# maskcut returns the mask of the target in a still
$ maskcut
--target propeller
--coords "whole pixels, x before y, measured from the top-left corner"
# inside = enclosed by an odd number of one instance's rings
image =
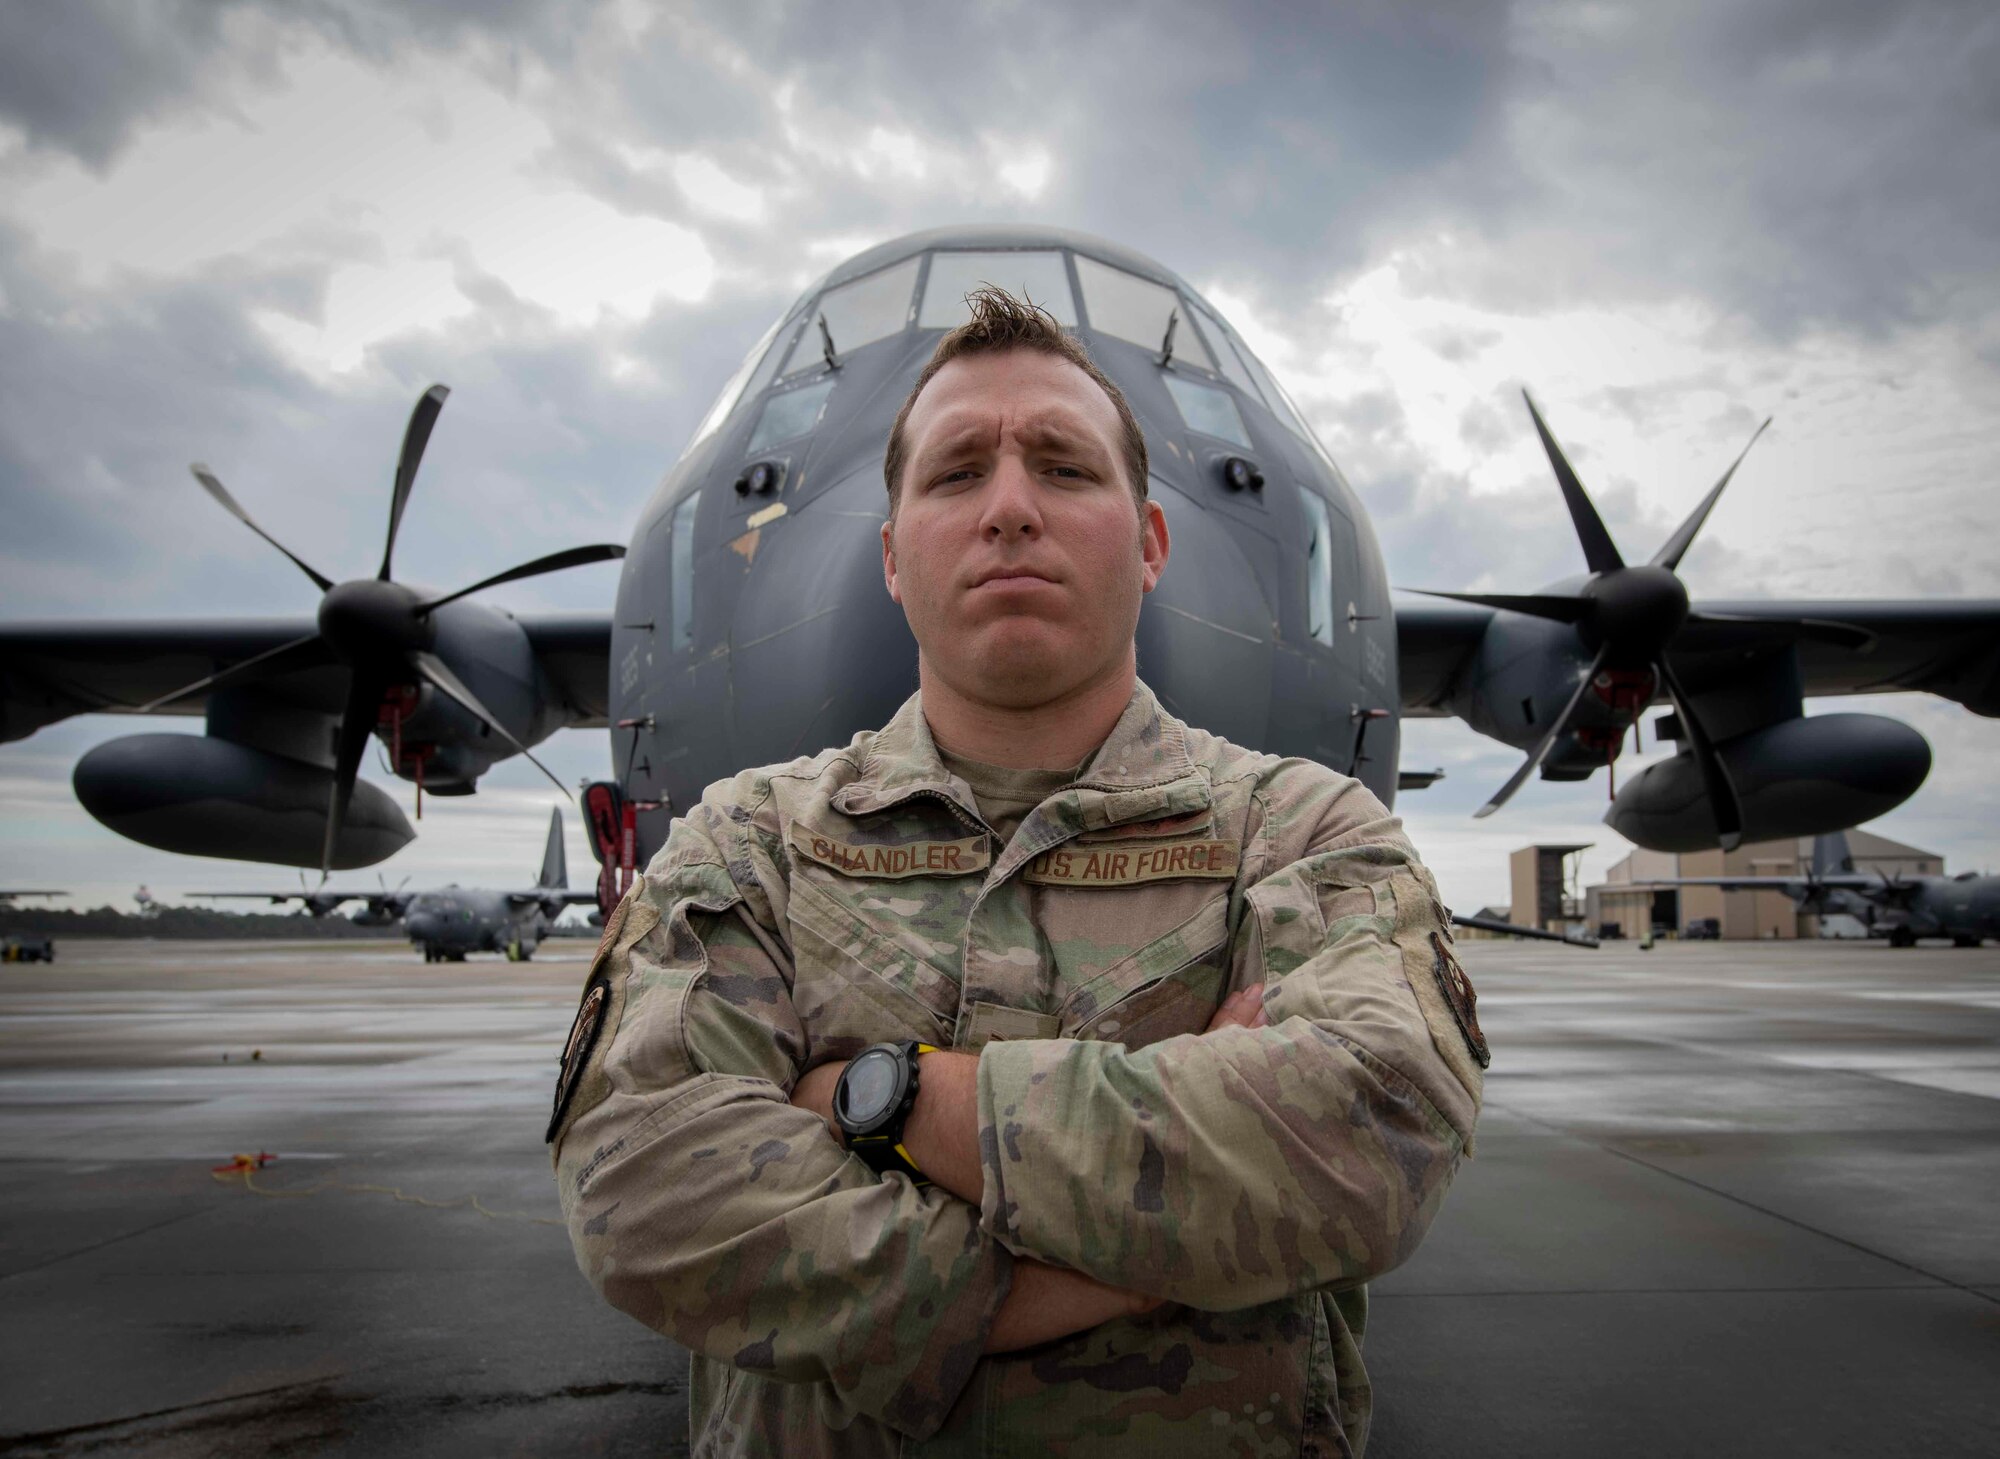
[[[523,563],[442,596],[425,599],[392,577],[393,559],[401,525],[425,449],[449,391],[441,383],[424,390],[411,413],[397,461],[382,561],[374,577],[335,583],[259,525],[205,464],[191,467],[198,484],[228,512],[287,557],[321,592],[317,631],[227,667],[141,706],[145,713],[178,700],[303,670],[339,664],[349,675],[338,727],[321,869],[323,884],[344,824],[363,756],[386,696],[423,682],[485,724],[505,744],[528,759],[567,796],[567,788],[435,653],[434,611],[487,588],[582,565],[622,559],[626,549],[610,543],[568,549]]]
[[[1722,847],[1734,850],[1742,838],[1742,808],[1726,768],[1668,656],[1680,634],[1790,636],[1864,647],[1872,636],[1849,625],[1810,619],[1782,622],[1692,612],[1687,591],[1676,571],[1748,452],[1771,422],[1767,418],[1701,501],[1647,563],[1628,565],[1532,397],[1524,390],[1523,397],[1566,504],[1591,575],[1576,593],[1519,594],[1431,592],[1427,595],[1483,605],[1573,626],[1593,657],[1573,694],[1519,769],[1474,815],[1486,818],[1507,802],[1573,727],[1586,690],[1607,670],[1650,670],[1655,692],[1663,691],[1673,700],[1714,814]]]

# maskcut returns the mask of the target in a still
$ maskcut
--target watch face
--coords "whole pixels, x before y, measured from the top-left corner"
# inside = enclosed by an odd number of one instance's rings
[[[864,1128],[889,1112],[900,1082],[897,1063],[893,1055],[881,1050],[867,1050],[851,1062],[845,1070],[840,1086],[843,1107],[840,1113],[844,1123],[853,1128]]]

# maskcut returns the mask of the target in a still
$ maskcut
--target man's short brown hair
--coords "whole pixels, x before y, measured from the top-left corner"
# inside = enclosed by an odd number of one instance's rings
[[[907,420],[921,391],[944,366],[959,357],[1026,349],[1058,357],[1076,366],[1104,391],[1115,408],[1121,424],[1123,464],[1137,503],[1148,497],[1148,456],[1142,430],[1123,393],[1093,362],[1083,345],[1043,307],[988,283],[965,296],[972,318],[943,336],[898,412],[888,440],[884,468],[892,516],[898,504],[900,476],[908,460],[904,436]]]

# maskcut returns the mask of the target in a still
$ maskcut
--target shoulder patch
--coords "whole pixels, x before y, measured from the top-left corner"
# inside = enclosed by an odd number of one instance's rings
[[[1021,879],[1028,884],[1063,886],[1126,886],[1164,880],[1189,878],[1234,880],[1240,861],[1240,847],[1232,842],[1199,838],[1127,842],[1110,845],[1070,845],[1046,852],[1030,861]]]
[[[1490,1066],[1490,1052],[1476,1015],[1476,994],[1472,984],[1440,933],[1433,930],[1429,938],[1434,951],[1433,971],[1439,990],[1450,1009],[1468,1048],[1482,1070]]]
[[[918,876],[960,876],[986,871],[991,861],[990,844],[984,836],[952,841],[913,841],[896,844],[856,842],[828,835],[794,821],[788,838],[793,850],[810,860],[853,878],[900,879]]]
[[[593,1051],[604,1024],[610,998],[610,984],[601,976],[597,976],[587,985],[562,1052],[551,1118],[545,1136],[545,1144],[553,1141],[579,1085],[583,1071]]]

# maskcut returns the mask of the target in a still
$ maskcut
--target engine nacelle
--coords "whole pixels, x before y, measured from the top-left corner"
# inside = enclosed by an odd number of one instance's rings
[[[1717,746],[1741,804],[1746,842],[1815,835],[1851,828],[1907,801],[1926,778],[1931,764],[1931,749],[1919,732],[1897,721],[1873,715],[1842,713],[1780,721]],[[1686,751],[1643,771],[1621,790],[1604,820],[1628,840],[1651,851],[1684,852],[1714,848],[1720,841],[1713,813],[1693,754]]]
[[[119,835],[174,853],[319,867],[333,777],[327,769],[215,737],[148,733],[109,741],[86,754],[76,765],[72,782],[78,799],[95,818]],[[332,861],[333,869],[347,870],[381,862],[414,838],[414,832],[398,805],[376,786],[358,780]]]

